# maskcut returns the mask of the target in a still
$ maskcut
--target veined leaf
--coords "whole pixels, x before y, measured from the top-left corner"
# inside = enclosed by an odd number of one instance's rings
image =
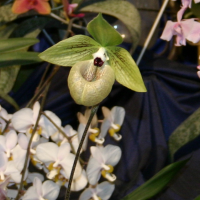
[[[64,40],[56,44],[40,54],[39,55],[40,58],[48,62],[59,65],[64,66],[71,66],[75,64],[76,62],[81,61],[93,59],[92,54],[98,51],[98,49],[102,46],[95,41],[91,38],[87,36],[81,35],[77,35],[70,38]]]
[[[118,47],[106,47],[107,52],[108,54],[110,66],[111,66],[115,73],[116,79],[119,83],[132,90],[139,92],[146,92],[146,88],[145,86],[139,70],[133,59],[130,55],[125,49]]]
[[[103,1],[95,3],[92,4],[84,7],[79,11],[82,12],[93,12],[107,14],[115,17],[122,21],[127,27],[131,34],[132,38],[132,46],[134,50],[137,47],[139,40],[141,32],[141,22],[140,15],[137,9],[132,4],[127,1],[118,0],[110,0],[108,1]]]
[[[0,53],[3,53],[17,50],[22,49],[25,47],[28,47],[39,42],[39,40],[34,38],[12,38],[8,39],[0,40]]]
[[[163,190],[172,180],[182,168],[188,161],[189,160],[185,160],[177,162],[176,162],[167,166],[160,171],[150,179],[146,182],[131,193],[124,197],[122,200],[146,200],[151,198]]]
[[[102,17],[102,14],[100,14],[88,23],[87,28],[88,31],[96,41],[104,47],[109,46],[115,46],[120,44],[124,41],[123,40],[120,34]]]
[[[200,122],[199,124],[200,118],[200,108],[197,110],[184,121],[181,125],[176,128],[169,138],[169,147],[170,157],[172,161],[176,151],[186,144],[194,139],[198,136],[200,135]]]
[[[9,103],[14,107],[15,107],[16,110],[19,110],[19,106],[18,105],[12,97],[11,97],[7,94],[6,94],[0,90],[0,97],[7,101]]]
[[[14,65],[22,65],[31,64],[43,61],[38,57],[38,53],[34,52],[25,52],[19,51],[17,52],[11,52],[0,54],[0,68],[5,67],[11,66]]]
[[[12,23],[8,25],[4,25],[0,27],[0,38],[3,39],[7,39],[13,31],[17,26],[17,24],[13,23]]]

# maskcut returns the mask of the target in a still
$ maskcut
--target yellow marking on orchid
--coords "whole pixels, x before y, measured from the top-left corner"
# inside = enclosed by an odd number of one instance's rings
[[[40,136],[42,133],[42,128],[40,126],[39,129],[38,128],[37,132]]]
[[[12,161],[13,160],[13,156],[11,155],[8,159],[8,161]]]
[[[96,134],[94,133],[89,135],[89,139],[94,142],[95,142],[96,136]]]
[[[114,167],[110,165],[106,165],[109,167],[109,170],[105,170],[105,169],[101,171],[102,176],[105,178],[106,178],[106,174],[108,174],[109,172],[109,174],[113,172],[114,168]]]

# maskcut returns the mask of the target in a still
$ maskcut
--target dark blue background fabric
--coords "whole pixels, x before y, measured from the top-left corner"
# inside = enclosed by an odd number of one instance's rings
[[[141,63],[140,68],[148,93],[137,93],[128,89],[116,82],[113,87],[112,91],[105,100],[101,103],[98,111],[98,115],[102,120],[101,105],[110,108],[114,106],[121,106],[125,108],[126,113],[123,125],[120,132],[124,138],[118,143],[107,135],[105,144],[112,144],[119,145],[122,150],[122,157],[119,163],[115,168],[115,172],[117,176],[116,189],[112,196],[111,200],[119,200],[143,183],[168,164],[168,147],[167,143],[170,135],[176,128],[200,106],[200,81],[197,77],[196,72],[196,66],[187,66],[176,62],[170,61],[163,57],[155,57],[151,52],[147,52]],[[152,199],[161,200],[189,200],[200,194],[200,155],[198,146],[200,137],[193,141],[196,145],[188,145],[190,152],[183,150],[176,159],[180,160],[192,155],[191,159],[187,165],[183,170],[182,175],[163,192]],[[76,105],[71,97],[67,85],[67,79],[70,68],[61,67],[53,79],[44,109],[53,111],[62,119],[63,125],[70,124],[76,129],[78,124],[76,113],[79,111],[84,111],[84,106]],[[19,91],[11,94],[22,108],[28,101],[33,95],[46,65],[45,63],[37,67],[36,69]],[[12,107],[2,100],[1,105],[11,112],[13,112]],[[72,193],[72,199],[77,199],[77,195]],[[63,189],[59,197],[62,199],[64,193]]]

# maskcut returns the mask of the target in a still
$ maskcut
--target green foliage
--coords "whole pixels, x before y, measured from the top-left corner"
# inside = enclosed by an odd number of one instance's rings
[[[194,15],[199,18],[200,16],[200,11],[199,13],[200,7],[200,3],[194,3],[194,1],[192,1],[192,5],[191,10]]]
[[[182,161],[176,162],[167,166],[160,171],[154,176],[146,182],[131,193],[124,197],[122,200],[146,200],[151,198],[159,193],[164,189],[166,188],[168,184],[172,181],[177,174],[185,165],[188,161],[189,160],[186,160]]]
[[[199,124],[200,118],[200,108],[196,111],[188,118],[178,127],[175,130],[171,135],[169,139],[169,147],[170,157],[172,161],[176,151],[186,144],[194,139],[198,136],[200,135],[200,122]]]
[[[127,1],[118,0],[106,0],[108,1],[103,1],[95,3],[92,4],[84,7],[79,11],[82,12],[93,12],[107,14],[115,17],[122,21],[127,27],[132,37],[132,46],[134,50],[137,47],[141,33],[141,22],[140,15],[137,9],[132,4]],[[95,2],[97,1],[92,1]]]
[[[198,196],[193,200],[200,200],[200,196]]]
[[[22,49],[26,47],[28,47],[39,42],[40,41],[34,38],[9,38],[11,39],[6,39],[0,40],[0,53],[11,52],[9,51],[14,51]]]
[[[40,54],[39,55],[40,58],[51,63],[56,64],[63,66],[71,66],[75,64],[76,62],[81,61],[92,59],[92,54],[96,52],[97,52],[100,47],[100,45],[90,37],[81,35],[77,35],[62,41],[51,47],[45,51]]]
[[[109,46],[115,46],[120,44],[124,41],[123,40],[121,36],[107,21],[103,19],[102,14],[99,14],[98,16],[88,23],[87,28],[88,31],[96,41],[104,47]]]
[[[0,25],[4,24],[11,21],[15,20],[18,16],[17,14],[12,13],[11,8],[12,8],[12,4],[8,4],[8,5],[1,6],[0,9]]]
[[[123,85],[132,90],[139,92],[146,92],[146,88],[144,84],[139,70],[137,66],[134,61],[130,55],[125,49],[118,47],[106,47],[107,52],[108,54],[110,67],[111,66],[115,72],[116,80]]]

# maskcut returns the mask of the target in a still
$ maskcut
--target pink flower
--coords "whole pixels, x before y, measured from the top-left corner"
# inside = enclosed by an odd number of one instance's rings
[[[193,19],[188,19],[186,20],[179,21],[177,22],[167,21],[167,23],[163,32],[160,38],[167,41],[171,40],[172,36],[175,35],[176,35],[176,46],[186,45],[186,39],[187,39],[192,42],[198,42],[200,39],[199,32],[200,34],[200,24]]]
[[[36,10],[38,13],[43,14],[48,14],[52,11],[51,10],[49,3],[47,1],[49,0],[15,0],[15,1],[12,7],[12,12],[18,14],[24,13],[32,9]]]

